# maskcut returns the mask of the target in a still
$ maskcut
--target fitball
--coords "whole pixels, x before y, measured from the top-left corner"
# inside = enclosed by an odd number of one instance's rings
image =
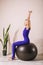
[[[16,53],[17,57],[21,60],[27,61],[35,59],[35,58],[37,55],[37,48],[35,44],[31,43],[29,44],[27,44],[19,46],[16,48]]]

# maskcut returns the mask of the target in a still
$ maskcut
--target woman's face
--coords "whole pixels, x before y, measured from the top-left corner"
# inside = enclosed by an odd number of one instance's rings
[[[30,19],[29,22],[26,18],[25,21],[24,25],[26,26],[29,26],[30,23]]]

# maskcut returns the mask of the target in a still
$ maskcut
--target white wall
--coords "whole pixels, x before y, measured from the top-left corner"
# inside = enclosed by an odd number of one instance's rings
[[[17,36],[15,41],[19,40],[23,40],[22,32],[23,30],[24,25],[24,21],[27,16],[28,10],[32,10],[33,12],[32,11],[31,22],[31,26],[32,28],[30,34],[30,38],[31,42],[32,42],[36,45],[38,49],[38,53],[43,53],[43,49],[42,51],[43,47],[43,0],[0,0],[0,36],[2,39],[2,35],[3,27],[7,28],[10,23],[11,25],[11,27],[9,32],[10,34],[11,44],[13,42],[13,38],[15,34],[15,31],[19,29],[19,30],[16,36]],[[2,47],[0,44],[0,49],[1,51],[1,47]]]

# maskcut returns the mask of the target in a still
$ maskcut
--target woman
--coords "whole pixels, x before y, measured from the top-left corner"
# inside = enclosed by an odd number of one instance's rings
[[[12,46],[12,58],[10,59],[14,60],[15,58],[16,46],[24,45],[25,44],[29,44],[30,42],[30,40],[28,36],[29,33],[31,28],[30,19],[30,18],[32,11],[29,11],[28,17],[29,18],[25,19],[25,24],[24,22],[25,27],[23,31],[23,35],[24,39],[23,41],[18,41],[13,43]]]

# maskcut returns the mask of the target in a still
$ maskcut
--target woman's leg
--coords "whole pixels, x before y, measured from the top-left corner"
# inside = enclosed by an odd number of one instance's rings
[[[15,58],[16,46],[18,46],[26,44],[26,42],[24,41],[19,41],[12,44],[12,60]]]
[[[15,55],[16,47],[14,42],[12,45],[12,61],[15,57]]]

